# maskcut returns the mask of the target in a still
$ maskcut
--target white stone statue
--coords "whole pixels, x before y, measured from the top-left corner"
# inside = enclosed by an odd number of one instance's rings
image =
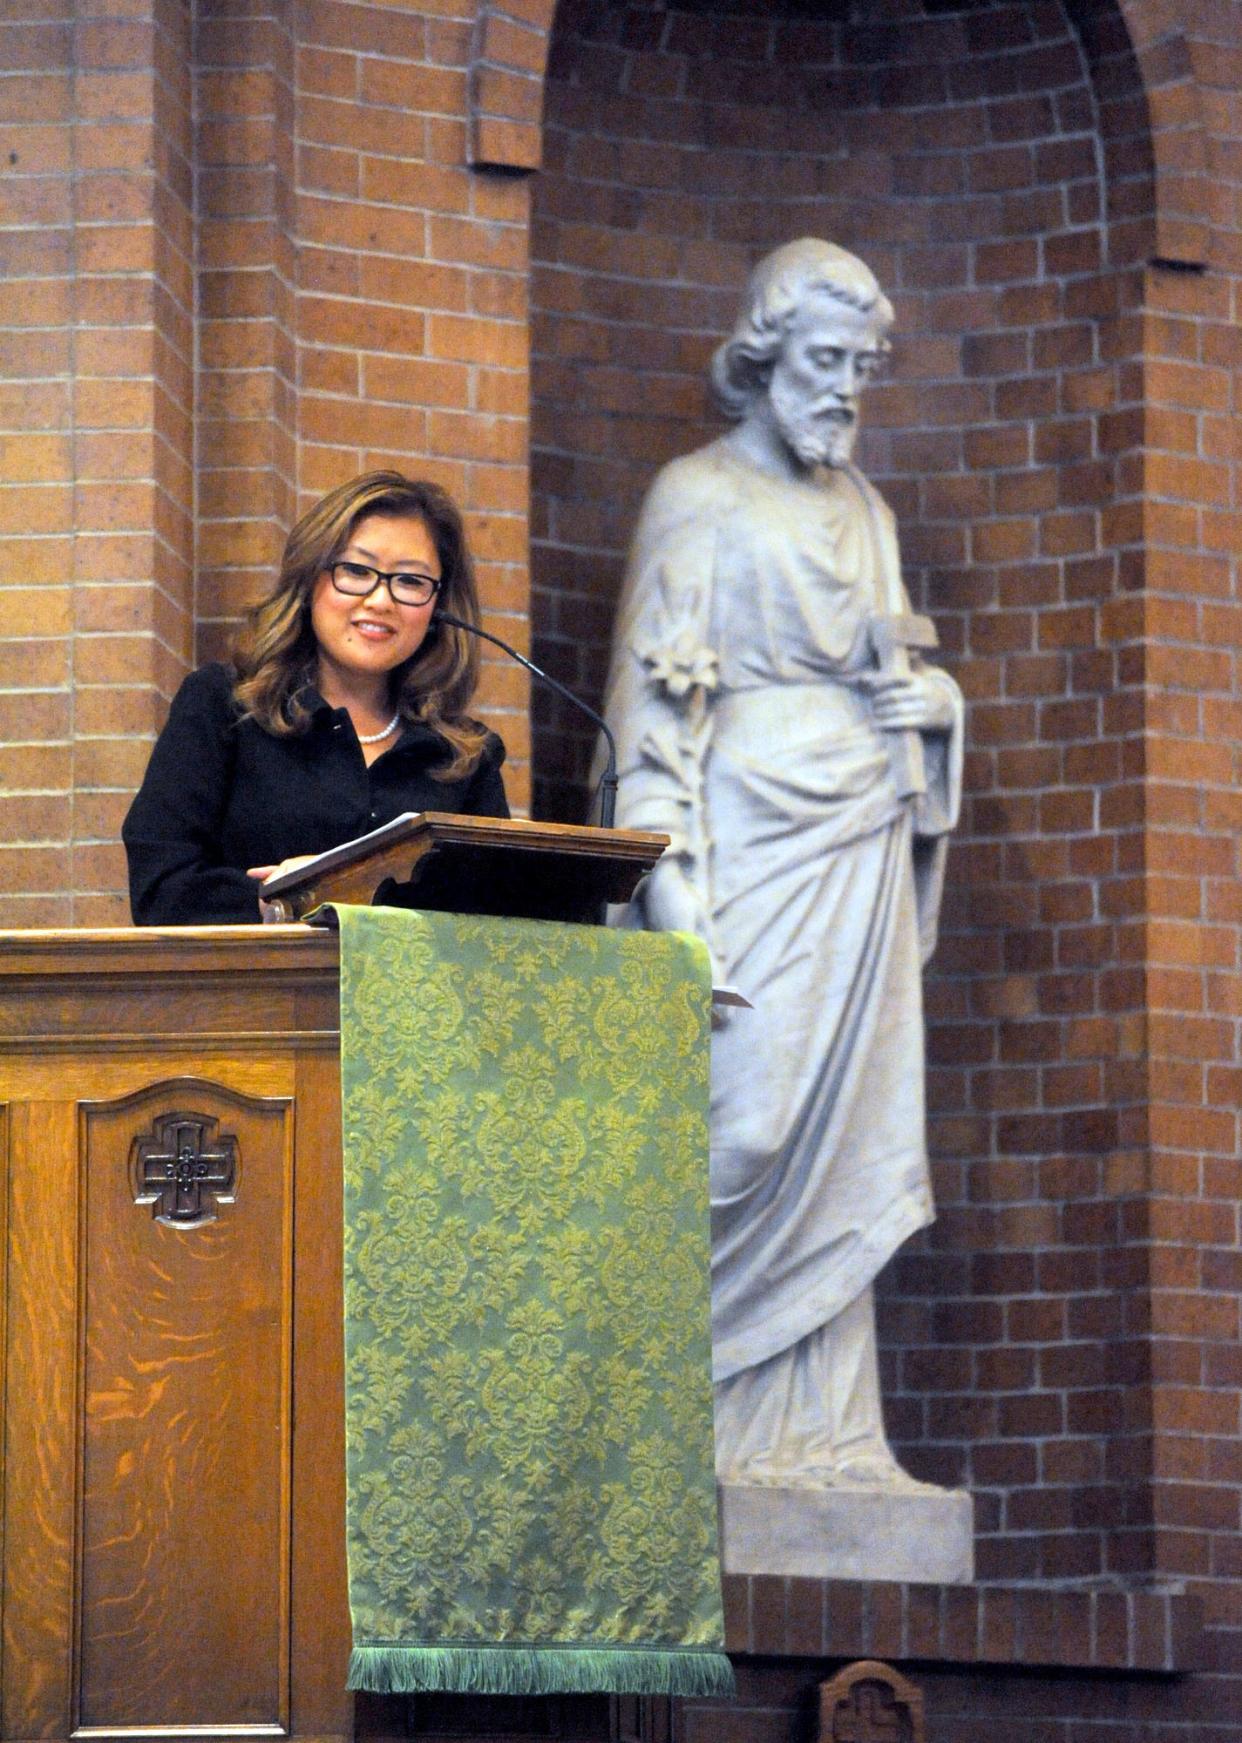
[[[754,1005],[731,1013],[712,1038],[713,1321],[719,1475],[724,1484],[802,1489],[924,1490],[898,1468],[884,1434],[877,1371],[872,1280],[897,1247],[933,1216],[925,1142],[921,967],[934,943],[945,844],[960,802],[961,704],[956,684],[917,653],[935,639],[929,622],[909,613],[891,511],[851,463],[863,387],[886,353],[893,310],[864,262],[824,241],[802,240],[776,250],[755,269],[737,326],[713,358],[712,383],[735,428],[659,473],[638,524],[619,614],[605,708],[620,745],[620,824],[668,832],[673,846],[641,890],[630,923],[695,931],[710,945],[718,978],[734,984]]]

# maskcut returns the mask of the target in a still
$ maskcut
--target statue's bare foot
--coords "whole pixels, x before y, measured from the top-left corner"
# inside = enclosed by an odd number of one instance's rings
[[[753,1460],[741,1465],[717,1472],[718,1481],[722,1484],[745,1487],[785,1487],[796,1486],[795,1474],[783,1467],[761,1460]]]
[[[905,1472],[887,1449],[876,1448],[833,1459],[826,1458],[786,1465],[761,1459],[752,1460],[741,1466],[718,1473],[720,1482],[745,1487],[776,1487],[790,1489],[821,1489],[888,1490],[904,1493],[941,1493],[937,1486],[919,1481]]]
[[[910,1476],[889,1453],[865,1453],[858,1456],[844,1459],[836,1466],[836,1477],[833,1486],[854,1488],[889,1489],[905,1493],[927,1493],[938,1492],[936,1486],[922,1482]]]

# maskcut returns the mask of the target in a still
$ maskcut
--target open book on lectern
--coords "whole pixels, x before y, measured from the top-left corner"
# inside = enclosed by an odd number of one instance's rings
[[[605,905],[630,901],[640,879],[656,865],[670,839],[663,834],[426,811],[408,813],[363,836],[337,846],[262,885],[261,895],[278,920],[299,920],[324,903],[343,902],[405,906],[490,915],[590,923],[601,919]]]

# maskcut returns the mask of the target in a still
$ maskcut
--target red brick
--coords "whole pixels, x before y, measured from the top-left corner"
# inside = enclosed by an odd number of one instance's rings
[[[428,319],[428,347],[432,355],[446,360],[488,364],[508,368],[522,368],[526,361],[526,338],[523,328],[517,323],[507,324],[475,318],[432,313]]]

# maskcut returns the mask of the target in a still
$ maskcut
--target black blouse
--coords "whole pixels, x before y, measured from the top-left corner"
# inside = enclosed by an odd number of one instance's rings
[[[505,747],[489,732],[481,760],[469,777],[445,783],[431,772],[452,755],[444,739],[426,725],[406,723],[392,746],[368,767],[347,710],[333,708],[312,692],[313,716],[304,736],[279,739],[241,714],[233,698],[234,672],[215,662],[188,676],[178,692],[122,831],[128,858],[131,909],[137,925],[259,922],[258,885],[245,875],[247,867],[277,863],[293,855],[319,853],[373,830],[405,812],[427,810],[505,817],[509,814],[500,773]]]

